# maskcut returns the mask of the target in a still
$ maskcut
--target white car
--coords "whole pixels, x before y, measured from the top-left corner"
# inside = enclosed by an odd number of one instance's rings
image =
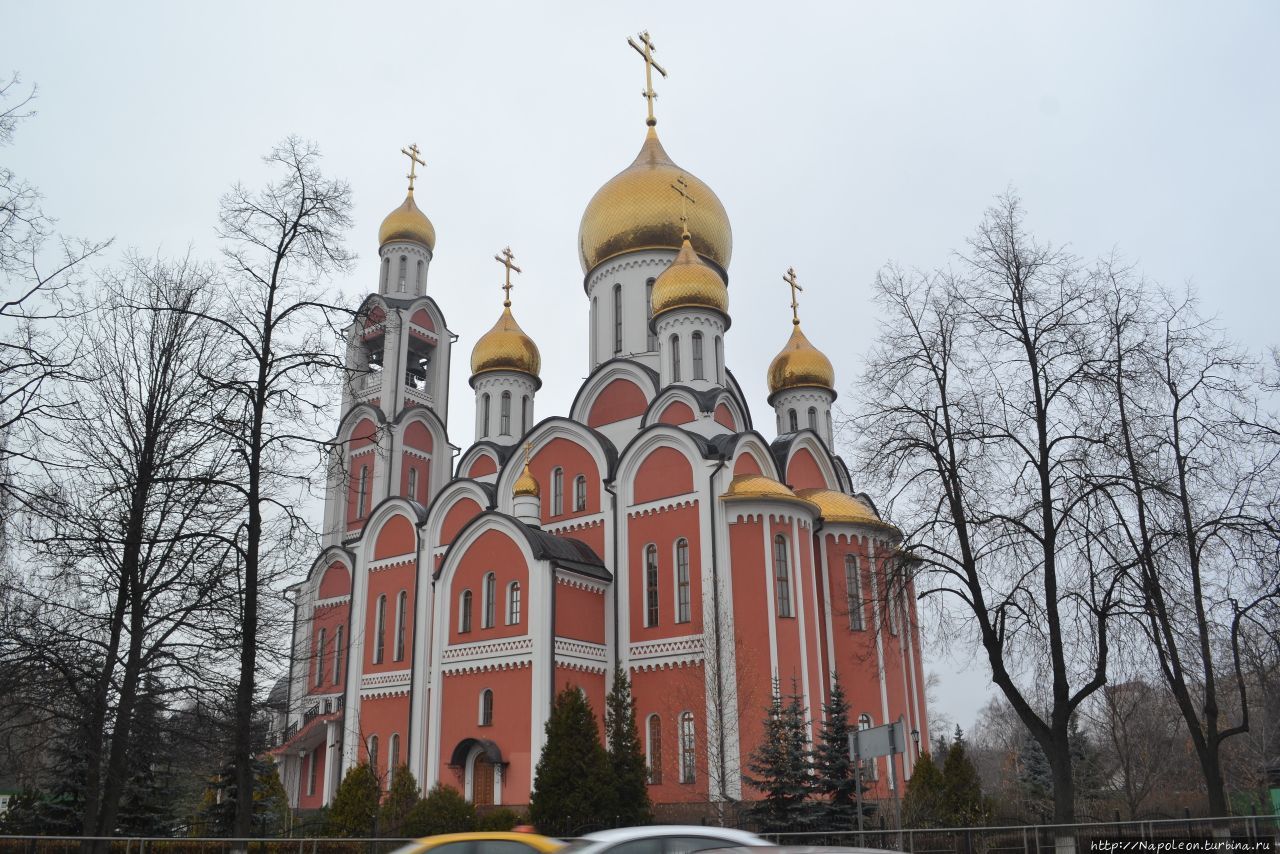
[[[555,854],[686,854],[713,849],[766,846],[773,844],[753,834],[735,829],[694,825],[652,825],[607,830],[591,833],[576,839]]]

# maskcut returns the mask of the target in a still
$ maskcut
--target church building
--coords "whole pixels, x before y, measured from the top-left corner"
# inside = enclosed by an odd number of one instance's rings
[[[446,322],[449,294],[429,287],[437,231],[414,197],[415,145],[407,195],[380,225],[376,289],[367,296],[347,337],[348,372],[325,501],[323,548],[292,593],[296,607],[284,732],[275,754],[293,807],[307,810],[330,804],[345,771],[367,761],[387,787],[391,769],[405,763],[425,790],[442,781],[476,804],[528,804],[553,697],[568,685],[581,689],[600,718],[616,664],[630,676],[655,805],[756,798],[742,775],[760,742],[773,684],[800,695],[816,737],[835,671],[849,696],[851,720],[864,728],[901,720],[912,741],[896,761],[866,760],[873,798],[900,784],[929,738],[915,598],[897,531],[858,490],[833,447],[832,409],[838,383],[831,363],[801,330],[793,271],[791,329],[778,328],[779,351],[768,370],[768,419],[758,426],[728,362],[733,348],[729,285],[733,242],[729,217],[712,189],[669,157],[656,132],[650,79],[647,127],[634,160],[600,187],[584,211],[577,237],[590,325],[580,332],[588,351],[587,373],[567,414],[536,412],[543,379],[538,346],[517,321],[509,288],[494,326],[475,342],[457,342]],[[449,369],[455,343],[470,344],[472,424],[450,418]],[[519,270],[509,249],[499,255],[508,285]],[[640,38],[648,76],[656,67],[647,35]]]

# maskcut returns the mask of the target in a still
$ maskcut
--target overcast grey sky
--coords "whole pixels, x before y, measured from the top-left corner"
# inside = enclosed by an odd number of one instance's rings
[[[627,3],[4,3],[0,10],[0,68],[40,85],[39,112],[2,156],[44,192],[46,207],[69,235],[116,238],[116,249],[213,255],[217,198],[233,182],[262,183],[261,155],[288,133],[318,141],[329,173],[350,180],[356,204],[351,246],[362,258],[342,288],[352,294],[375,289],[377,224],[403,198],[406,163],[398,149],[416,140],[428,164],[416,198],[439,232],[428,287],[461,340],[453,366],[454,442],[471,440],[467,355],[499,313],[501,270],[491,256],[509,243],[524,271],[514,296],[516,316],[543,351],[539,416],[565,413],[587,365],[586,309],[575,239],[582,210],[597,187],[633,159],[644,133],[643,67],[624,39],[647,27],[671,76],[657,84],[659,131],[671,157],[716,189],[735,227],[727,360],[749,396],[757,423],[770,425],[763,373],[790,331],[783,270],[794,264],[805,287],[801,309],[808,337],[833,359],[840,389],[849,387],[877,323],[869,286],[883,263],[936,267],[971,232],[994,195],[1011,185],[1022,194],[1034,232],[1088,257],[1118,247],[1151,277],[1172,286],[1192,282],[1234,335],[1255,349],[1278,342],[1275,250],[1280,243],[1280,3]],[[967,726],[987,697],[983,662],[942,658],[930,664],[943,678],[942,711]]]

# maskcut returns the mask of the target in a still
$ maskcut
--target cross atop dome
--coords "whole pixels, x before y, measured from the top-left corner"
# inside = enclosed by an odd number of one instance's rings
[[[510,296],[510,291],[514,286],[511,280],[511,271],[521,273],[522,269],[513,263],[514,256],[509,246],[494,256],[494,259],[503,265],[505,269],[505,282],[502,288],[504,291],[504,307],[508,307],[511,305]]]
[[[797,292],[803,292],[803,288],[798,283],[796,274],[793,267],[789,267],[782,279],[790,286],[791,292],[791,306],[793,313],[793,325],[797,326],[801,323],[798,318],[798,307]]]
[[[629,37],[628,44],[642,56],[645,62],[646,86],[641,95],[646,98],[648,109],[646,124],[651,127],[656,125],[653,102],[657,95],[652,86],[652,71],[656,70],[665,78],[667,73],[653,58],[653,52],[657,49],[646,30],[639,34],[638,38],[643,45],[643,48]]]
[[[688,191],[689,184],[681,174],[671,186],[673,190],[681,196],[681,215],[680,219],[683,229],[682,239],[687,240],[691,237],[688,226],[688,217],[687,204],[696,204],[696,200]]]
[[[420,165],[425,167],[426,163],[420,156],[420,151],[416,143],[412,143],[406,148],[402,148],[401,152],[410,158],[410,173],[406,176],[409,181],[408,190],[411,194],[414,189],[414,184],[416,177],[416,166]]]

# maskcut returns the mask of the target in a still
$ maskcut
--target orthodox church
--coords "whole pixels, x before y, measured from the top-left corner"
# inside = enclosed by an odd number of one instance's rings
[[[601,717],[616,664],[630,676],[654,804],[754,798],[742,775],[760,741],[773,684],[800,695],[816,736],[835,671],[849,698],[851,719],[863,728],[901,720],[914,741],[897,760],[865,760],[873,798],[907,775],[929,737],[915,603],[897,531],[856,488],[833,446],[834,370],[801,329],[792,271],[792,326],[767,374],[772,422],[759,428],[729,367],[731,225],[713,190],[670,158],[657,135],[650,78],[648,124],[635,159],[597,191],[582,216],[577,240],[589,308],[588,373],[568,413],[538,418],[535,399],[543,382],[538,346],[516,321],[509,290],[494,326],[470,346],[474,417],[465,451],[452,444],[465,429],[450,421],[449,368],[455,338],[445,321],[449,295],[428,287],[437,231],[414,199],[417,148],[412,146],[408,195],[380,225],[377,289],[366,298],[347,336],[348,375],[327,488],[323,549],[293,593],[296,611],[282,735],[275,751],[292,805],[305,810],[329,804],[345,771],[367,761],[387,787],[391,769],[405,763],[425,790],[443,781],[477,804],[528,804],[553,697],[575,685]],[[518,270],[508,249],[498,257],[508,280]],[[648,36],[642,36],[647,76],[656,68]]]

